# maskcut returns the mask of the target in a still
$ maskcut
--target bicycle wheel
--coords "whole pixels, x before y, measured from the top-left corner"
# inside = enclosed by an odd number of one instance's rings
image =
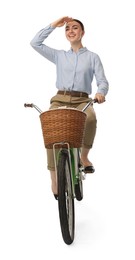
[[[76,158],[77,160],[77,168],[78,166],[77,171],[78,171],[77,173],[76,180],[77,178],[77,183],[75,185],[75,195],[77,200],[80,201],[83,199],[83,189],[82,178],[82,174],[80,160],[80,152],[78,148],[77,150]]]
[[[58,200],[59,214],[61,230],[64,242],[69,245],[70,244],[73,242],[74,238],[75,217],[74,210],[74,199],[72,187],[72,182],[70,166],[69,159],[68,151],[65,149],[61,151],[60,154],[58,162],[58,166],[57,170],[58,176]]]

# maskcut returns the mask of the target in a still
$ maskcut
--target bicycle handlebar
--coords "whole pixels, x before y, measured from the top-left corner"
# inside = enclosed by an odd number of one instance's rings
[[[93,105],[93,103],[98,103],[98,100],[97,99],[93,99],[91,100],[90,100],[82,110],[83,113],[90,105]]]
[[[26,103],[25,102],[24,107],[29,107],[33,108],[33,107],[40,113],[44,112],[39,108],[39,107],[32,103]],[[90,99],[90,103],[89,101],[84,108],[82,110],[83,113],[90,105],[93,105],[93,103],[97,103],[99,101],[96,99],[92,99],[91,101]]]
[[[39,107],[32,103],[26,103],[25,102],[24,107],[29,107],[33,108],[33,107],[40,113],[44,112],[39,108]]]

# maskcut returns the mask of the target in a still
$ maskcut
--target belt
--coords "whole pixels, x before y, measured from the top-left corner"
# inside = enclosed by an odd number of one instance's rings
[[[59,90],[57,93],[57,94],[64,95],[69,95],[73,97],[87,97],[88,99],[88,94],[84,92],[74,91],[68,91],[64,90],[66,91]]]

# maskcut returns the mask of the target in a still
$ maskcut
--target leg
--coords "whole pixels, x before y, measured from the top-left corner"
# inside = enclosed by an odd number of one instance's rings
[[[51,186],[53,194],[58,194],[57,185],[57,180],[56,171],[50,171],[51,180],[52,182]]]
[[[48,168],[49,172],[50,170],[51,183],[51,187],[53,194],[58,194],[57,187],[57,175],[55,169],[55,165],[54,158],[53,149],[47,149],[46,152],[47,150],[47,154]],[[57,153],[57,152],[60,150],[56,149],[56,155]]]
[[[81,152],[81,161],[84,167],[86,167],[90,166],[90,171],[94,169],[91,162],[90,162],[88,158],[89,152],[92,147],[94,140],[96,132],[96,122],[97,124],[96,116],[95,112],[92,106],[91,106],[87,108],[86,112],[87,116],[85,130],[84,135],[83,144]],[[82,104],[78,107],[81,111],[85,104]]]
[[[90,149],[84,148],[82,148],[81,155],[81,161],[84,167],[84,172],[87,173],[94,173],[95,170],[91,162],[89,161],[88,156]]]
[[[91,106],[87,108],[86,112],[87,116],[85,128],[84,135],[83,144],[83,148],[87,148],[84,151],[85,155],[87,156],[90,149],[92,148],[95,137],[97,124],[96,115],[94,110],[92,106]]]
[[[90,149],[84,148],[84,146],[81,150],[81,161],[85,168],[86,167],[91,165],[93,164],[89,161],[88,156]]]

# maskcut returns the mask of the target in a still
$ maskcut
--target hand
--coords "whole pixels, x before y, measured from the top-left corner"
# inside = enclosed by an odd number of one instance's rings
[[[63,17],[59,19],[52,23],[51,24],[52,27],[61,27],[67,23],[68,22],[72,21],[73,19],[70,17],[67,16]]]
[[[94,98],[94,100],[95,98],[100,105],[102,103],[105,102],[105,96],[99,93],[97,93]]]

